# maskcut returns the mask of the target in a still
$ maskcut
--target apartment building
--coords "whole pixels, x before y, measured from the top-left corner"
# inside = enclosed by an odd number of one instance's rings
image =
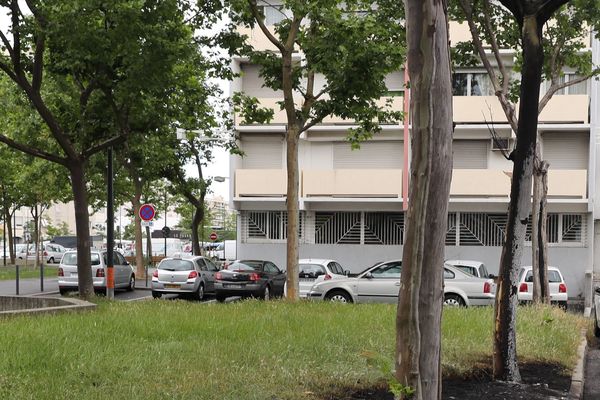
[[[345,139],[352,122],[331,117],[301,135],[299,151],[300,183],[300,257],[337,258],[348,270],[359,271],[379,261],[401,258],[405,224],[403,180],[410,175],[402,173],[408,166],[402,125],[382,125],[382,131],[353,152]],[[454,157],[446,243],[446,259],[478,259],[485,262],[490,272],[497,273],[508,209],[512,163],[504,158],[500,147],[511,147],[515,139],[483,68],[458,69],[453,77],[454,96],[453,102],[455,129],[453,144]],[[560,268],[565,275],[570,297],[584,297],[585,271],[600,270],[600,262],[594,256],[594,248],[600,256],[600,229],[595,222],[600,216],[600,205],[594,203],[595,188],[599,184],[597,154],[600,148],[600,84],[594,81],[570,87],[555,95],[540,115],[539,127],[543,157],[550,163],[548,205],[549,264]],[[276,103],[282,95],[262,86],[258,67],[239,57],[233,60],[233,67],[243,75],[232,83],[232,92],[242,91],[258,98],[263,106],[274,108],[275,114],[272,124],[264,125],[244,125],[237,117],[236,128],[245,157],[232,156],[230,160],[231,175],[230,192],[231,207],[238,211],[238,257],[268,259],[285,268],[286,210],[285,130],[287,118]],[[404,96],[404,71],[387,76],[386,84],[396,106],[401,110]],[[260,30],[243,30],[256,49],[274,49]],[[451,23],[451,43],[470,38],[467,26]],[[265,13],[267,25],[279,22],[282,13],[269,13],[266,7]],[[492,142],[489,131],[490,123],[502,139],[499,143]],[[523,265],[531,265],[531,247],[527,246],[523,259]],[[596,40],[592,45],[597,65],[600,57],[600,46]],[[514,52],[504,51],[508,65],[514,58]],[[574,77],[567,71],[565,80]]]

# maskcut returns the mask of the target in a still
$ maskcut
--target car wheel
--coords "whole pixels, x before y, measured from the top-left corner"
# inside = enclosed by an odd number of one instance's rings
[[[158,299],[162,297],[162,293],[156,291],[152,291],[152,297],[156,299]]]
[[[65,296],[69,291],[67,289],[59,288],[59,292],[61,296]]]
[[[444,297],[444,302],[443,304],[447,306],[457,307],[461,307],[466,306],[466,305],[463,299],[459,295],[453,294],[446,294]]]
[[[133,273],[130,277],[129,286],[128,284],[127,291],[134,291],[135,289],[135,282],[136,284],[135,276]]]
[[[225,302],[226,298],[226,296],[219,294],[217,294],[216,297],[217,302],[221,302],[221,303]]]
[[[347,303],[352,303],[352,299],[350,295],[346,292],[341,290],[334,290],[326,295],[325,299],[332,302]]]
[[[271,296],[270,287],[267,285],[264,290],[261,296],[259,297],[263,300],[267,301],[271,299]]]
[[[205,297],[204,284],[201,283],[199,286],[198,290],[196,292],[195,299],[199,301],[202,301],[204,298]]]
[[[596,309],[594,309],[593,324],[594,322],[594,333],[595,337],[600,337],[600,328],[598,325],[598,319]]]

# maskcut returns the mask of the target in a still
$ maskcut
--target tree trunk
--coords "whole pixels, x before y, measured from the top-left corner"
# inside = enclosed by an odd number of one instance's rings
[[[541,156],[539,142],[536,145],[536,153],[534,165],[533,180],[533,190],[531,219],[531,237],[532,259],[533,292],[532,297],[533,304],[537,304],[541,302],[540,277],[540,245],[539,240],[545,233],[540,231],[540,208],[541,186],[541,176],[540,172]]]
[[[547,275],[547,213],[546,209],[547,191],[547,175],[549,163],[541,159],[541,155],[539,143],[536,144],[536,158],[533,176],[533,188],[532,228],[531,236],[532,246],[533,297],[533,302],[538,303],[543,302],[549,304],[548,282]]]
[[[287,219],[287,228],[286,232],[287,238],[287,253],[286,257],[287,281],[287,299],[295,301],[299,299],[299,272],[298,268],[299,252],[299,211],[298,207],[299,199],[298,144],[299,140],[298,129],[297,125],[289,125],[286,136],[287,176],[287,195],[286,199]]]
[[[194,213],[191,225],[191,235],[192,247],[193,255],[202,255],[202,250],[200,245],[199,226],[203,222],[204,218],[204,211],[203,207],[194,207]],[[204,203],[202,200],[202,204]]]
[[[139,213],[141,205],[142,188],[142,184],[138,179],[134,179],[134,195],[131,200],[133,208],[134,220],[135,251],[136,277],[141,278],[145,278],[145,268],[143,254],[143,239],[141,221]]]
[[[518,269],[521,263],[527,224],[530,215],[531,203],[532,176],[537,136],[538,106],[543,60],[542,34],[542,25],[535,15],[527,15],[523,18],[521,34],[523,53],[523,61],[516,150],[513,155],[514,159],[510,203],[506,232],[506,238],[502,251],[495,305],[493,372],[495,379],[518,382],[521,378],[517,362],[516,339],[516,317]]]
[[[540,283],[541,301],[546,304],[550,304],[550,294],[548,276],[548,247],[547,224],[547,203],[548,181],[548,168],[549,164],[544,160],[542,163],[542,170],[541,189],[539,222],[540,226],[539,232],[541,236],[538,241],[539,245],[539,263],[541,267],[539,271],[540,273]]]
[[[10,262],[13,266],[16,262],[16,257],[14,244],[13,225],[12,213],[9,210],[9,208],[5,208],[6,227],[7,231],[8,242],[9,246]]]
[[[88,199],[85,175],[83,162],[79,161],[75,162],[71,162],[69,166],[72,184],[76,224],[77,248],[77,264],[79,292],[79,296],[83,299],[90,298],[94,293],[92,278],[91,261],[91,255],[90,250],[91,246],[90,233],[88,203]]]
[[[435,0],[407,0],[406,5],[407,19],[408,63],[411,86],[412,145],[411,184],[407,217],[407,231],[403,251],[403,263],[396,323],[396,377],[399,383],[414,390],[413,395],[405,394],[401,398],[422,399],[441,399],[441,321],[443,297],[443,267],[447,221],[447,210],[452,168],[452,100],[448,38],[448,24],[445,3]]]

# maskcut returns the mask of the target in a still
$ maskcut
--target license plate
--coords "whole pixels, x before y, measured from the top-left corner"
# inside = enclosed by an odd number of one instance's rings
[[[179,288],[180,286],[181,285],[173,284],[165,284],[165,286],[164,284],[165,288]]]
[[[236,284],[227,284],[229,285],[224,285],[228,288],[242,288],[242,285]]]
[[[315,279],[307,278],[300,278],[299,281],[302,282],[313,282],[314,280]]]

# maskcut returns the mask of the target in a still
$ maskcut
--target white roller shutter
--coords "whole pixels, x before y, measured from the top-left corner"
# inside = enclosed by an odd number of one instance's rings
[[[402,169],[403,165],[403,142],[397,141],[368,141],[361,144],[360,149],[352,150],[348,142],[336,142],[333,146],[333,169]]]
[[[280,92],[274,91],[267,87],[263,87],[264,79],[259,76],[260,69],[259,66],[250,64],[241,64],[242,78],[242,90],[246,95],[261,98],[265,98],[284,97]]]
[[[283,169],[283,137],[279,135],[261,135],[259,136],[251,136],[243,137],[241,141],[241,148],[245,154],[242,161],[244,169]]]
[[[589,137],[587,133],[543,133],[542,148],[543,158],[548,161],[550,165],[550,169],[566,169],[579,170],[588,168]]]
[[[386,88],[390,91],[395,91],[404,90],[404,73],[400,71],[399,71],[388,74],[385,78],[385,82]]]
[[[488,161],[488,147],[491,140],[453,140],[453,169],[487,169]]]

